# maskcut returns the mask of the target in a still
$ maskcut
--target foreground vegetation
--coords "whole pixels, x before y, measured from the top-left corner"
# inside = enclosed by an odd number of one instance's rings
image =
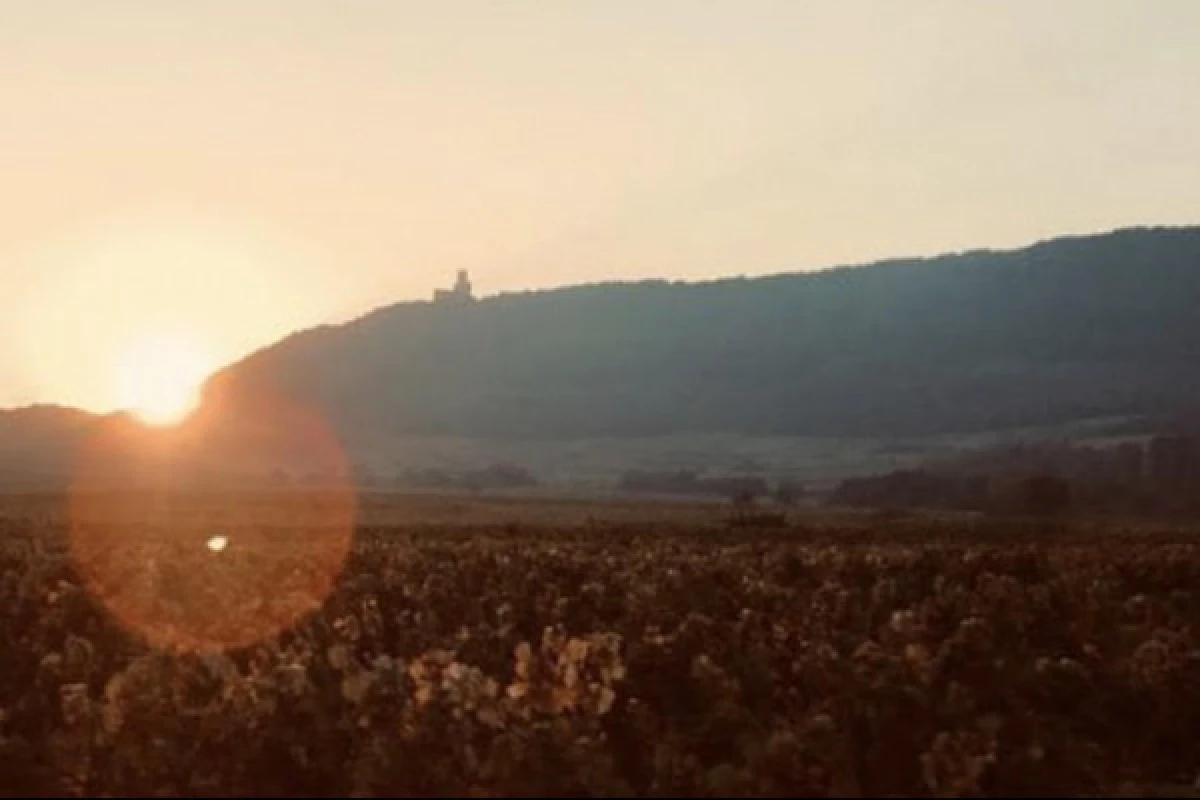
[[[1084,535],[1058,531],[1048,543],[1000,523],[968,531],[969,521],[871,520],[836,532],[727,530],[646,522],[550,527],[359,528],[339,581],[311,615],[258,645],[226,653],[171,653],[154,649],[114,618],[86,587],[58,519],[25,517],[0,524],[0,789],[11,794],[175,795],[735,795],[1098,795],[1188,789],[1200,764],[1200,649],[1193,626],[1200,617],[1200,551],[1182,535]],[[170,530],[137,542],[142,564],[151,565],[168,551],[178,568],[214,586],[251,551],[299,573],[307,568],[300,532],[232,535],[227,551],[182,547]]]

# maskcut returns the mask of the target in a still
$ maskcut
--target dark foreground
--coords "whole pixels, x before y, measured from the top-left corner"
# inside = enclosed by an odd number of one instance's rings
[[[151,647],[96,598],[68,541],[66,522],[41,511],[0,518],[0,790],[13,795],[650,795],[1108,795],[1191,791],[1200,762],[1200,551],[1186,536],[1039,531],[963,522],[865,521],[831,530],[734,531],[712,524],[585,518],[556,524],[359,525],[334,590],[288,630],[228,653],[173,654]],[[137,541],[123,581],[136,587],[168,562],[179,580],[155,583],[162,595],[156,631],[203,624],[220,631],[259,619],[297,590],[276,579],[254,598],[238,583],[236,603],[221,605],[222,585],[237,570],[270,558],[275,574],[307,575],[310,532],[229,529],[229,548],[217,555],[166,529]],[[201,608],[189,593],[202,584],[209,593]]]

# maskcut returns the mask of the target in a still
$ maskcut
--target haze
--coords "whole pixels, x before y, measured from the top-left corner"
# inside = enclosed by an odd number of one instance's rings
[[[595,281],[769,273],[984,246],[1013,246],[1055,234],[1142,224],[1190,223],[1199,219],[1200,5],[1193,2],[913,3],[690,2],[492,3],[306,2],[77,2],[7,3],[0,12],[0,204],[0,280],[6,302],[0,321],[0,405],[53,402],[104,410],[153,401],[169,409],[179,398],[129,397],[122,364],[160,342],[181,340],[195,367],[193,378],[297,328],[346,318],[380,305],[421,297],[469,268],[481,293]]]

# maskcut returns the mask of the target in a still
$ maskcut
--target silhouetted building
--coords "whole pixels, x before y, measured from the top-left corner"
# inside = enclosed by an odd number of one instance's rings
[[[472,288],[466,270],[458,270],[456,283],[451,290],[439,289],[434,291],[433,302],[440,305],[467,305],[473,303],[475,299],[472,293]]]

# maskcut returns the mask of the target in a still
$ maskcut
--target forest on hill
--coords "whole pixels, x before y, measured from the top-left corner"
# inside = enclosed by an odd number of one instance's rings
[[[321,412],[347,440],[390,434],[565,438],[704,432],[800,436],[912,436],[1049,424],[1106,416],[1168,416],[1186,413],[1200,396],[1200,315],[1200,228],[1154,228],[1057,239],[1012,252],[980,251],[809,273],[693,284],[658,282],[600,285],[502,295],[463,305],[412,303],[383,308],[351,323],[300,332],[219,372],[206,387],[206,399],[227,411],[250,413],[263,396],[283,396]]]

